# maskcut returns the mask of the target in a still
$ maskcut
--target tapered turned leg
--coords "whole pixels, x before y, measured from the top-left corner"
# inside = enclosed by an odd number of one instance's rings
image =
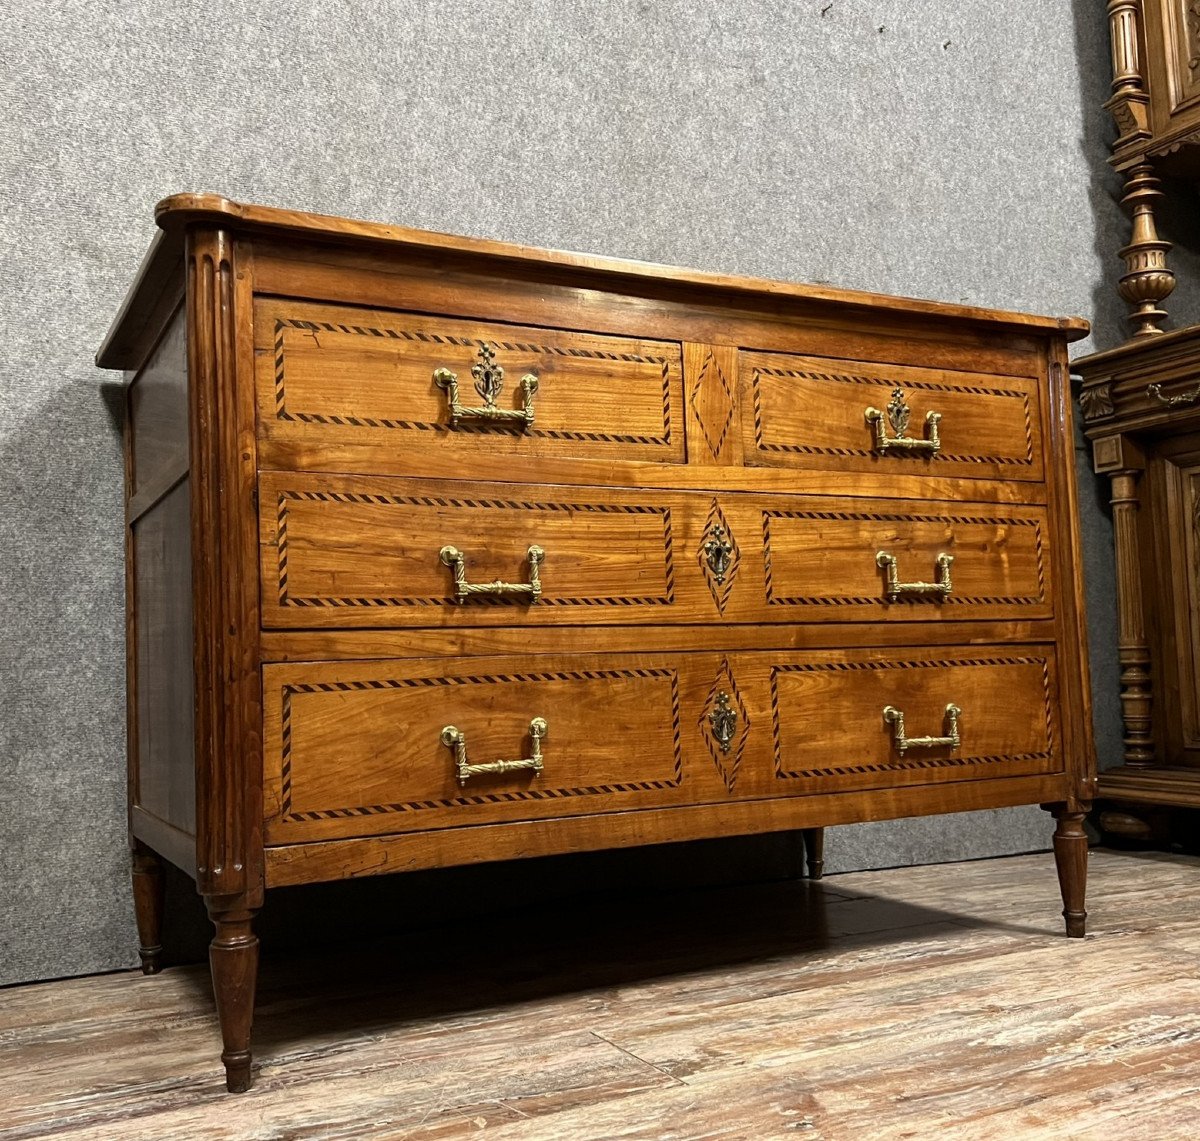
[[[1054,807],[1051,811],[1057,822],[1053,843],[1060,888],[1064,904],[1063,914],[1066,924],[1067,937],[1084,938],[1086,917],[1085,895],[1088,849],[1087,837],[1083,827],[1084,812],[1070,809],[1064,805]]]
[[[142,972],[146,975],[157,974],[161,969],[161,931],[164,906],[164,882],[162,862],[158,854],[140,844],[135,844],[132,854],[132,881]]]
[[[823,868],[824,828],[811,828],[801,830],[805,847],[808,878],[816,880],[822,878]]]
[[[255,911],[236,898],[209,897],[207,901],[209,913],[215,928],[215,934],[210,946],[210,964],[217,1010],[223,1042],[222,1060],[225,1066],[227,1087],[230,1092],[246,1092],[251,1086],[251,1056],[250,1043],[258,963],[258,940],[251,929]]]

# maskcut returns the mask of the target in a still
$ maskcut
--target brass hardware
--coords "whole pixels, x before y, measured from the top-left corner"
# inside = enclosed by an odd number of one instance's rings
[[[444,564],[453,568],[456,599],[459,603],[465,602],[471,595],[528,595],[531,602],[536,602],[542,594],[539,569],[545,557],[545,552],[540,546],[532,545],[528,548],[529,583],[511,584],[497,579],[489,583],[469,583],[466,578],[466,555],[451,544],[440,548],[439,557]]]
[[[706,561],[718,585],[723,584],[730,567],[734,549],[723,526],[719,523],[713,525],[710,536],[703,545]]]
[[[1160,383],[1153,383],[1147,386],[1147,398],[1156,400],[1161,404],[1168,407],[1190,406],[1200,401],[1200,384],[1188,392],[1173,396],[1164,396],[1161,391],[1162,387]]]
[[[897,751],[902,758],[908,748],[935,748],[948,746],[952,749],[957,749],[961,743],[959,732],[958,719],[962,709],[952,703],[945,706],[945,717],[948,724],[949,735],[941,737],[906,737],[904,712],[889,705],[883,708],[884,721],[894,725],[894,743]]]
[[[882,455],[893,449],[934,454],[940,450],[939,425],[941,414],[934,411],[927,412],[924,420],[928,428],[928,439],[915,439],[905,435],[911,414],[902,388],[897,384],[885,412],[870,406],[865,411],[866,421],[875,425],[875,451]],[[888,423],[891,427],[892,435],[888,436]]]
[[[469,778],[476,775],[505,773],[517,771],[531,771],[539,776],[544,768],[541,750],[541,742],[548,732],[547,722],[538,716],[529,723],[529,735],[532,741],[532,757],[513,760],[503,760],[473,765],[468,763],[466,738],[464,733],[453,725],[446,725],[441,732],[441,742],[447,747],[454,749],[456,777],[461,788]]]
[[[899,582],[897,558],[883,551],[878,551],[876,557],[877,566],[886,569],[886,593],[890,601],[904,595],[935,595],[941,598],[949,596],[952,590],[951,565],[954,561],[954,556],[939,552],[936,558],[937,582]]]
[[[715,739],[723,753],[728,753],[734,737],[738,715],[736,710],[731,707],[729,694],[721,690],[716,696],[715,705],[708,715]]]
[[[485,402],[482,407],[466,407],[461,404],[457,373],[445,368],[434,370],[433,381],[440,387],[447,390],[451,424],[456,426],[460,420],[470,419],[519,424],[522,429],[527,429],[534,424],[533,398],[538,389],[538,377],[532,373],[524,375],[520,381],[523,397],[523,409],[504,410],[498,407],[496,401],[503,389],[504,369],[495,362],[495,351],[484,342],[478,351],[479,361],[471,367],[475,390]]]

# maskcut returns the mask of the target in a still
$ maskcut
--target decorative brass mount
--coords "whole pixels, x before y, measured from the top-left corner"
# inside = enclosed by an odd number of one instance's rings
[[[876,557],[877,566],[886,569],[886,593],[890,601],[905,595],[934,595],[940,598],[948,597],[952,591],[951,566],[955,557],[944,553],[939,553],[936,558],[938,574],[936,582],[899,582],[897,558],[883,551],[878,551]]]
[[[517,771],[530,771],[540,775],[544,767],[541,749],[541,742],[548,732],[547,722],[542,718],[536,716],[529,724],[529,735],[532,741],[532,757],[513,760],[503,760],[473,765],[468,763],[466,738],[464,733],[453,725],[447,725],[442,729],[440,737],[444,746],[454,749],[456,777],[461,788],[469,778],[477,775],[507,773]]]
[[[446,545],[439,550],[439,557],[444,564],[453,568],[456,599],[460,604],[473,595],[527,595],[532,603],[539,599],[542,592],[539,569],[545,557],[545,552],[540,546],[532,545],[528,548],[529,578],[528,583],[511,584],[497,579],[489,583],[469,583],[466,578],[466,555],[454,546]]]
[[[439,368],[433,372],[434,383],[447,391],[451,424],[456,426],[460,420],[470,419],[516,424],[524,430],[532,426],[534,422],[533,400],[538,388],[538,377],[534,374],[525,374],[520,381],[523,397],[523,409],[506,410],[498,407],[496,401],[503,389],[504,369],[496,363],[494,350],[484,342],[478,351],[479,361],[471,367],[475,390],[485,402],[482,407],[465,407],[461,404],[457,373],[445,368]]]
[[[939,425],[941,413],[929,410],[924,417],[929,432],[926,439],[917,439],[905,435],[911,415],[902,386],[896,385],[885,411],[869,406],[865,411],[865,420],[875,426],[875,451],[881,455],[894,450],[935,454],[940,450]],[[893,434],[888,436],[889,423]]]
[[[729,694],[721,690],[716,696],[714,708],[708,714],[714,737],[723,753],[728,753],[734,738],[738,716],[737,711],[731,707]]]
[[[885,722],[894,725],[894,745],[901,758],[908,748],[935,748],[947,746],[956,750],[961,744],[958,721],[961,711],[959,707],[951,703],[944,708],[949,735],[941,737],[906,737],[904,712],[890,705],[884,707],[883,714]]]
[[[718,523],[713,525],[710,536],[703,545],[706,561],[718,585],[723,584],[730,567],[734,548],[723,526]]]
[[[1170,407],[1190,406],[1200,401],[1200,384],[1190,391],[1174,396],[1163,396],[1162,391],[1162,385],[1158,383],[1153,383],[1147,386],[1147,397],[1165,406]]]

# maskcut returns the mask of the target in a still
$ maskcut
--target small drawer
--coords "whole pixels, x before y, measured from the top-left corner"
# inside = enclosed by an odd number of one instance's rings
[[[771,719],[771,770],[753,783],[754,792],[779,794],[852,790],[1063,772],[1053,652],[1048,646],[951,648],[913,651],[835,652],[775,658],[767,669]]]
[[[743,416],[747,464],[830,469],[859,473],[918,474],[923,471],[977,479],[1042,481],[1043,473],[1042,442],[1037,380],[1027,377],[998,376],[763,352],[740,353],[741,391],[753,414]]]
[[[809,497],[788,501],[776,500],[762,509],[765,599],[775,621],[929,621],[1050,618],[1053,612],[1046,512],[1040,508],[1006,508],[1000,511],[979,504],[859,499],[820,500]]]
[[[261,299],[255,305],[255,345],[259,432],[275,466],[321,465],[321,449],[372,447],[419,470],[423,461],[452,452],[466,459],[502,453],[516,457],[575,457],[684,463],[681,348],[678,343],[608,337],[538,328],[429,317],[408,313],[316,305],[297,301]]]
[[[264,666],[266,842],[273,844],[668,805],[687,801],[679,665],[666,657],[593,655],[582,657],[523,657],[270,665]]]

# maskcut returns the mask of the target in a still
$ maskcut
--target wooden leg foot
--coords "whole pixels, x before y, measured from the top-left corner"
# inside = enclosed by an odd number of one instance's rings
[[[208,903],[209,913],[215,927],[215,934],[210,946],[210,964],[217,1010],[223,1042],[222,1060],[225,1066],[227,1087],[230,1092],[245,1092],[250,1088],[252,1059],[250,1043],[258,964],[258,940],[251,929],[255,911],[238,902],[222,898],[209,898]]]
[[[808,878],[816,880],[822,878],[823,868],[824,828],[811,828],[801,830],[805,848]]]
[[[135,844],[132,854],[132,883],[142,972],[146,975],[157,974],[161,969],[161,933],[164,904],[164,880],[162,862],[158,854],[140,844]]]
[[[1063,913],[1067,937],[1084,938],[1086,917],[1085,902],[1088,844],[1083,822],[1086,813],[1061,804],[1050,809],[1057,823],[1053,843],[1060,888],[1064,906]]]

